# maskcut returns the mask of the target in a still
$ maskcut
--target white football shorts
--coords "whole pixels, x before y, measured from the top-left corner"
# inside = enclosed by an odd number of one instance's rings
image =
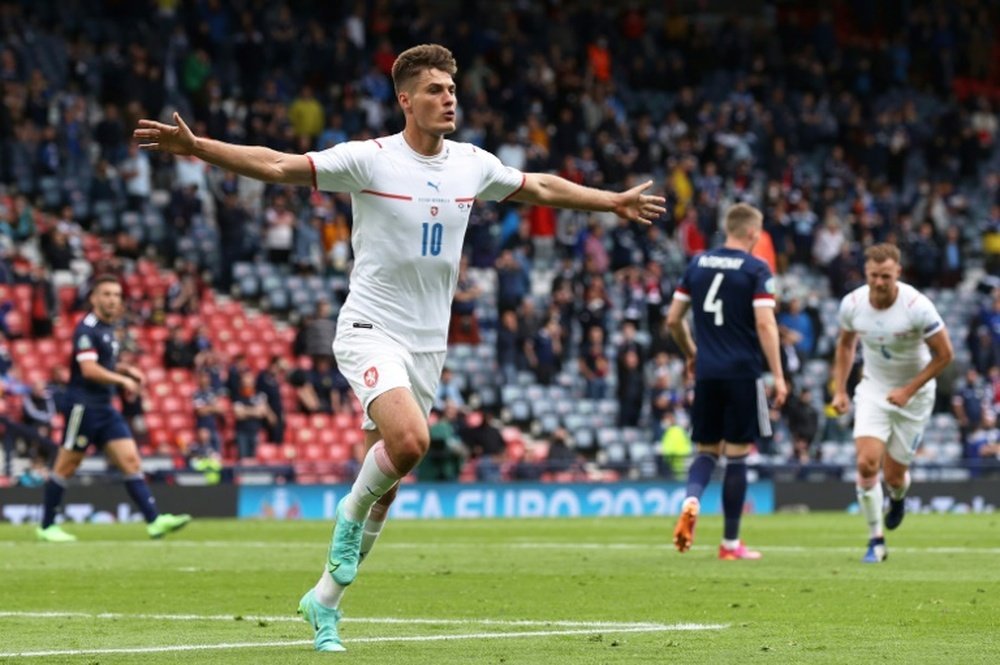
[[[929,421],[934,406],[934,389],[927,390],[927,385],[911,399],[903,409],[887,403],[887,396],[891,389],[875,385],[867,380],[861,380],[856,389],[854,399],[855,406],[854,437],[873,437],[885,442],[887,454],[902,465],[910,466],[923,439],[924,431]]]
[[[370,419],[368,411],[371,403],[375,398],[391,389],[402,387],[409,389],[426,417],[432,407],[446,357],[446,351],[411,353],[401,344],[380,330],[366,323],[340,322],[333,345],[333,351],[339,369],[348,381],[363,406],[364,412],[362,426],[363,430],[376,430],[376,424]]]

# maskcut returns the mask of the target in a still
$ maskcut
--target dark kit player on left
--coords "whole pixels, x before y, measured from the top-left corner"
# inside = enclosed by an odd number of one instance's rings
[[[116,277],[107,275],[96,278],[89,297],[91,310],[80,322],[74,331],[71,364],[71,376],[64,404],[59,406],[65,418],[63,442],[55,461],[52,474],[44,486],[44,506],[42,522],[37,531],[37,539],[48,542],[71,542],[77,539],[55,523],[56,512],[62,500],[67,480],[75,474],[91,443],[103,450],[111,462],[121,470],[127,492],[147,522],[147,532],[151,538],[159,538],[186,525],[192,518],[188,515],[173,515],[159,512],[141,470],[141,462],[134,438],[121,414],[111,403],[116,386],[126,391],[138,392],[144,380],[142,372],[137,368],[118,362],[119,345],[115,327],[122,313],[122,287]]]

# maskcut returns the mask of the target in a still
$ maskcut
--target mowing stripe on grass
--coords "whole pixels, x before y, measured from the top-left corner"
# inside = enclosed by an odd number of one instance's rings
[[[383,624],[516,626],[523,627],[535,626],[544,627],[550,626],[592,628],[639,628],[662,629],[664,624],[647,622],[578,621],[560,620],[526,620],[415,618],[391,617],[345,617],[341,620],[348,623]],[[302,621],[301,617],[290,615],[269,616],[247,615],[150,614],[104,613],[95,613],[60,611],[0,611],[0,618],[57,618],[154,620],[159,621],[238,621],[297,622]]]
[[[313,644],[312,640],[296,640],[294,641],[282,641],[193,645],[170,645],[150,647],[31,651],[0,653],[0,658],[15,658],[112,654],[137,654],[232,649],[302,646]],[[501,639],[583,635],[592,634],[595,629],[578,629],[576,630],[532,631],[501,633],[472,633],[451,635],[397,636],[384,637],[361,637],[349,639],[348,644],[372,643],[448,641],[474,639]],[[610,629],[607,625],[600,628],[609,632],[622,633],[717,630],[727,628],[725,624],[675,624]]]

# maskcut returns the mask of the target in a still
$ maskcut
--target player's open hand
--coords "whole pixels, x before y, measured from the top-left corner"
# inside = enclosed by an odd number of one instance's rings
[[[138,120],[138,126],[133,133],[133,139],[140,141],[139,148],[171,153],[181,155],[192,155],[195,148],[195,136],[177,112],[172,115],[176,125],[169,125],[152,120],[142,119]]]
[[[841,392],[834,395],[831,405],[838,414],[842,415],[848,412],[850,405],[850,399],[846,393]]]
[[[619,203],[613,211],[619,216],[631,220],[649,224],[655,219],[666,213],[665,198],[661,196],[649,195],[641,193],[653,185],[653,181],[649,180],[626,191],[619,194]]]

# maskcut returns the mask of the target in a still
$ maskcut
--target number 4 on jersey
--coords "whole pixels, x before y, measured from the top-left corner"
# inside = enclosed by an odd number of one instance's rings
[[[725,276],[723,272],[715,275],[705,298],[703,305],[703,311],[714,314],[714,324],[717,326],[724,326],[723,300],[717,297],[718,292]]]

